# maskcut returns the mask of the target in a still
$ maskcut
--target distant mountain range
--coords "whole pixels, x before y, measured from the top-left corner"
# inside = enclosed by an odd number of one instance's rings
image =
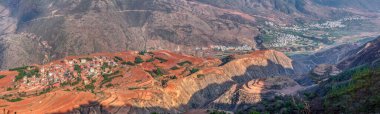
[[[321,20],[337,19],[343,17],[352,15],[367,16],[372,14],[366,10],[376,11],[376,6],[380,3],[375,0],[367,0],[366,4],[362,4],[361,0],[349,0],[353,2],[339,2],[332,0],[231,0],[220,0],[216,1],[202,0],[112,0],[95,1],[91,0],[63,1],[39,0],[35,1],[13,0],[1,0],[0,11],[1,16],[0,25],[0,45],[0,64],[1,68],[9,68],[36,63],[44,63],[71,55],[87,54],[97,52],[114,52],[126,50],[144,50],[167,49],[178,52],[193,54],[199,56],[211,56],[206,53],[210,45],[225,46],[248,46],[254,50],[265,48],[262,41],[258,36],[268,33],[263,25],[265,25],[266,21],[281,25],[291,25],[299,23],[306,23]],[[306,47],[296,48],[298,49],[308,48]],[[264,43],[268,42],[264,38]],[[348,9],[351,7],[356,9]]]
[[[330,7],[347,8],[351,8],[363,10],[370,11],[378,12],[380,9],[379,7],[375,7],[380,4],[380,1],[376,0],[344,0],[312,0],[312,1],[321,5],[330,6]]]

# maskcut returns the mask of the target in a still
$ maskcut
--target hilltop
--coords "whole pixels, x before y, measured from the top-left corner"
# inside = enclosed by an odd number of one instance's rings
[[[0,80],[2,83],[0,92],[2,108],[7,112],[28,113],[49,113],[74,111],[82,111],[75,109],[83,105],[95,103],[104,108],[105,111],[112,112],[125,113],[170,112],[175,113],[188,111],[191,109],[224,107],[217,105],[225,102],[218,100],[221,94],[234,89],[240,88],[241,84],[250,83],[252,79],[282,76],[294,74],[292,60],[282,53],[271,50],[263,51],[257,51],[242,55],[234,55],[233,59],[223,64],[221,60],[213,58],[202,58],[179,54],[163,50],[162,51],[142,52],[132,51],[113,53],[102,53],[79,56],[71,56],[42,65],[35,65],[11,69],[7,71],[0,72],[3,77]],[[295,83],[289,79],[285,78],[284,82]],[[261,98],[257,98],[250,103],[254,103]],[[271,83],[277,82],[275,81],[268,81]],[[231,106],[237,103],[230,103]],[[229,98],[234,99],[231,95]]]

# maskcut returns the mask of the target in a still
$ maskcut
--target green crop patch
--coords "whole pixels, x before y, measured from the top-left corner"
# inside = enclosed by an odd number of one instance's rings
[[[40,73],[39,75],[39,69],[36,67],[26,67],[28,68],[23,69],[25,68],[19,68],[16,70],[18,73],[19,74],[15,77],[15,81],[17,81],[23,79],[24,77],[28,77],[29,78],[33,76],[39,77]]]
[[[11,99],[7,99],[8,102],[18,102],[23,100],[23,99],[18,97],[18,98]]]
[[[128,90],[134,90],[141,89],[139,87],[129,87]]]
[[[103,80],[102,79],[100,87],[104,86],[102,85],[110,82],[112,82],[113,79],[118,77],[122,77],[122,75],[116,75],[120,73],[120,71],[116,71],[110,74],[102,74]]]
[[[7,76],[5,75],[0,75],[0,79],[5,78]]]
[[[117,56],[114,57],[115,62],[122,61],[124,61],[121,57]]]
[[[140,56],[136,56],[138,57],[135,57],[135,62],[134,60],[135,64],[139,64],[144,62],[144,61]]]
[[[152,62],[156,59],[153,58],[149,58],[151,59],[146,60],[146,62]]]
[[[184,61],[176,64],[180,65],[178,66],[191,65],[192,65],[192,62],[188,61]]]
[[[154,78],[158,78],[164,75],[164,73],[163,69],[159,68],[154,69],[156,70],[150,71],[146,71]]]
[[[168,60],[158,57],[156,57],[154,58],[160,61],[160,63],[162,63],[169,61]]]
[[[174,66],[169,69],[174,70],[178,70],[180,68],[176,66]]]
[[[28,68],[30,66],[22,66],[24,67],[19,67],[11,69],[9,69],[9,71],[13,71],[24,70]]]
[[[197,68],[192,68],[190,71],[191,74],[193,74],[199,71],[199,69]]]
[[[121,63],[124,65],[128,65],[133,66],[137,64],[134,63],[129,61],[127,62],[126,63],[125,61]]]

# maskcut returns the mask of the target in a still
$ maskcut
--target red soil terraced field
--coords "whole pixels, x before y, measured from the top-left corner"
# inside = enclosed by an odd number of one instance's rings
[[[51,92],[43,95],[25,98],[21,101],[17,102],[9,102],[4,100],[0,100],[1,108],[1,113],[7,113],[14,114],[12,113],[23,114],[34,114],[53,113],[66,112],[71,110],[74,108],[78,108],[81,104],[85,104],[91,101],[95,101],[96,99],[95,95],[87,92],[70,92],[62,91],[58,90],[58,91]]]
[[[146,100],[151,100],[153,95],[162,93],[162,88],[167,87],[169,82],[177,80],[209,67],[216,67],[221,63],[219,59],[213,58],[200,58],[174,53],[163,50],[162,51],[144,52],[129,51],[116,53],[98,53],[89,55],[77,56],[71,56],[42,65],[27,66],[18,68],[11,69],[8,71],[1,71],[0,88],[0,108],[2,113],[53,113],[66,112],[78,107],[82,104],[86,104],[91,101],[97,101],[106,106],[116,106],[133,105],[128,102],[135,99]]]
[[[13,71],[0,71],[1,76],[0,77],[0,88],[4,89],[3,88],[5,87],[10,86],[12,85],[11,81],[12,82],[14,78],[17,74],[17,72]]]
[[[192,94],[212,82],[219,80],[228,80],[234,74],[243,74],[246,68],[251,64],[260,64],[264,63],[269,59],[276,61],[280,59],[276,56],[285,56],[274,51],[258,51],[251,54],[243,55],[235,55],[231,57],[236,59],[225,65],[221,66],[222,61],[216,58],[201,58],[169,52],[161,49],[161,51],[143,52],[131,51],[115,53],[98,53],[89,55],[77,56],[71,56],[42,65],[27,66],[0,72],[0,76],[4,76],[0,80],[0,108],[3,113],[32,113],[36,114],[43,113],[62,113],[70,111],[90,102],[97,102],[106,107],[122,107],[131,106],[141,108],[151,106],[161,106],[165,109],[170,109],[174,107],[179,107],[188,102]],[[228,71],[228,67],[241,67],[241,68]],[[234,65],[236,63],[241,63],[245,62],[244,64]],[[125,110],[133,110],[131,109],[122,109]],[[288,65],[287,61],[284,65]]]

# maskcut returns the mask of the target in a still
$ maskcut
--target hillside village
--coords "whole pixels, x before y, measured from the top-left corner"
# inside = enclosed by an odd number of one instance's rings
[[[35,67],[26,67],[28,71],[32,70],[30,69],[37,70],[35,74],[31,76],[25,76],[21,79],[23,84],[20,86],[30,87],[47,86],[72,81],[79,80],[83,79],[84,84],[89,84],[92,79],[97,79],[100,75],[105,74],[109,74],[113,73],[112,68],[118,67],[118,63],[110,57],[96,56],[92,58],[67,59],[65,59],[57,63],[51,63],[47,65],[44,65],[39,68]],[[19,80],[17,77],[15,81]],[[54,85],[57,86],[59,85]]]
[[[208,66],[217,66],[219,59],[206,59],[196,58],[189,56],[170,53],[165,51],[145,52],[146,51],[136,52],[132,51],[130,52],[123,52],[111,54],[98,54],[75,57],[69,57],[49,63],[50,64],[27,66],[11,69],[8,72],[15,72],[14,75],[13,81],[3,87],[3,91],[0,95],[0,99],[11,101],[17,101],[21,100],[25,97],[32,96],[39,96],[55,89],[63,89],[66,91],[87,91],[96,94],[102,93],[105,89],[117,86],[124,86],[126,91],[130,91],[142,89],[148,89],[154,85],[165,88],[169,81],[188,76],[197,72],[202,68]],[[198,77],[204,77],[204,74],[198,74]],[[5,76],[3,77],[11,77],[11,75]]]

